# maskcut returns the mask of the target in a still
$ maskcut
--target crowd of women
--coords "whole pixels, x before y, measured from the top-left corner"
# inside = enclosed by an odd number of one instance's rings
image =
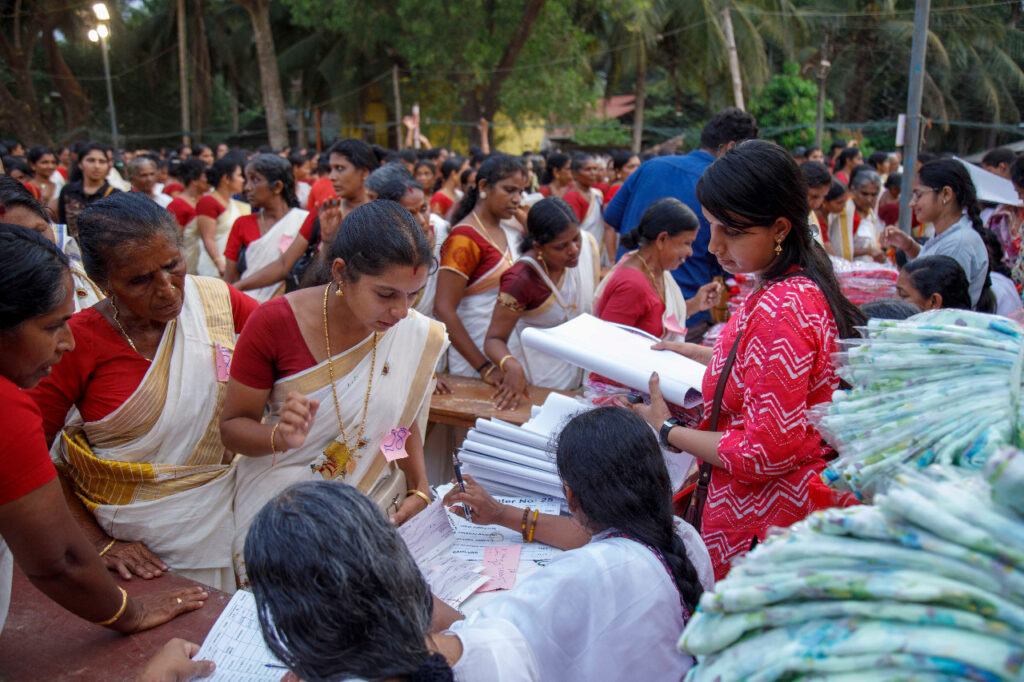
[[[456,156],[443,149],[397,155],[350,138],[319,154],[184,147],[167,159],[147,151],[125,156],[125,182],[104,145],[89,143],[2,157],[9,177],[0,177],[0,386],[7,409],[0,416],[0,625],[6,614],[13,562],[49,597],[82,618],[126,633],[151,627],[202,605],[208,594],[198,587],[130,598],[109,573],[153,579],[170,570],[221,590],[252,589],[267,643],[301,679],[681,679],[694,660],[674,646],[700,596],[773,527],[790,525],[818,509],[857,503],[820,480],[834,452],[806,416],[841,386],[832,355],[871,316],[901,317],[938,306],[1014,315],[1020,308],[1021,209],[981,206],[963,163],[938,157],[913,170],[914,232],[908,236],[880,217],[898,190],[899,159],[838,146],[830,169],[816,149],[790,152],[760,139],[752,116],[729,108],[709,120],[697,149],[687,155],[650,158],[626,152]],[[602,406],[570,420],[557,440],[557,466],[572,517],[544,515],[500,504],[470,477],[442,503],[477,523],[500,524],[568,552],[466,619],[433,597],[395,529],[433,501],[423,440],[432,393],[451,391],[446,374],[478,378],[491,386],[497,409],[517,408],[535,385],[579,392]],[[655,374],[643,395],[522,345],[524,328],[555,326],[586,313],[645,332],[666,353],[679,353],[706,366],[700,422],[664,400]],[[844,295],[832,263],[841,258],[900,263],[898,298],[858,309]],[[187,679],[210,669],[189,659],[196,647],[173,640],[144,673],[144,679]],[[707,347],[699,343],[735,274],[754,278],[757,285]],[[672,490],[663,457],[678,450],[701,462],[689,490]],[[997,149],[984,163],[1024,191],[1024,162]]]

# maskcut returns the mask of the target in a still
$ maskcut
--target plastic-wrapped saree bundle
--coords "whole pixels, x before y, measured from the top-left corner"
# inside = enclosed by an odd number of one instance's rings
[[[860,499],[870,500],[878,481],[886,479],[900,464],[945,464],[971,469],[981,468],[989,454],[1002,445],[1022,446],[1020,391],[1024,328],[1005,318],[960,310],[946,309],[925,312],[904,321],[870,320],[866,339],[851,342],[840,360],[839,374],[854,388],[834,393],[833,402],[810,409],[810,418],[839,454],[822,476],[832,487],[855,493]]]
[[[1006,448],[992,456],[984,475],[950,467],[934,467],[924,471],[907,469],[897,475],[888,490],[877,495],[874,506],[826,510],[774,535],[738,562],[713,593],[706,593],[679,641],[680,648],[697,655],[699,665],[688,674],[687,682],[738,680],[760,681],[781,680],[1024,680],[1024,453]]]

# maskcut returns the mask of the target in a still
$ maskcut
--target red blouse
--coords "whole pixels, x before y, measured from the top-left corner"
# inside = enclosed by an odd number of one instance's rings
[[[665,310],[665,305],[655,291],[645,274],[634,268],[621,266],[610,274],[599,299],[594,304],[595,315],[605,321],[626,325],[642,330],[660,339],[664,333],[663,317]]]
[[[209,194],[200,198],[197,202],[195,209],[196,214],[200,216],[208,217],[212,219],[216,219],[227,209],[216,198]]]
[[[438,208],[437,214],[445,218],[454,204],[454,200],[450,198],[441,191],[437,191],[432,196],[430,200],[431,209],[437,204]]]
[[[236,346],[230,369],[231,377],[250,388],[261,389],[271,389],[275,381],[282,377],[294,375],[317,364],[303,337],[292,309],[286,297],[279,297],[270,300],[259,307],[245,326]]]
[[[74,350],[65,354],[49,376],[28,392],[41,412],[46,441],[50,443],[64,424],[71,407],[76,406],[86,422],[98,421],[119,408],[136,390],[152,364],[134,351],[119,332],[95,308],[88,308],[72,316],[69,325],[74,335],[76,346]],[[228,285],[236,333],[242,329],[250,315],[256,310],[258,303],[246,294]]]
[[[175,182],[168,182],[164,187],[162,191],[169,196],[184,191],[185,187],[179,183]]]
[[[499,303],[515,311],[533,310],[541,306],[552,294],[551,290],[532,266],[525,262],[519,260],[509,270],[502,274],[498,299]]]
[[[167,210],[173,214],[179,226],[183,227],[189,223],[192,219],[196,217],[196,208],[191,205],[179,196],[173,199],[167,206]]]
[[[830,400],[840,381],[832,364],[838,333],[832,312],[821,290],[807,277],[793,276],[753,293],[733,315],[717,341],[701,387],[707,411],[700,428],[724,432],[717,450],[723,466],[714,468],[702,520],[702,534],[714,564],[716,580],[726,576],[733,558],[749,550],[754,536],[763,541],[769,526],[789,527],[826,503],[830,496],[820,478],[830,448],[807,419],[807,408]],[[743,332],[722,401],[719,424],[709,425],[710,404],[723,366],[739,331]]]
[[[584,221],[590,206],[590,199],[582,194],[575,188],[566,192],[562,198],[571,206],[579,221]]]
[[[242,247],[258,240],[261,236],[258,219],[259,213],[254,213],[237,218],[232,226],[225,248],[224,255],[228,260],[237,261]]]
[[[28,394],[6,378],[0,375],[0,404],[4,405],[0,413],[0,506],[9,503],[39,488],[56,477],[56,471],[51,461],[39,409]]]

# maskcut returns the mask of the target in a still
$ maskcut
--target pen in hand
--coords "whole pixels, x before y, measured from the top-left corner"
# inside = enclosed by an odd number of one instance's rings
[[[457,453],[453,453],[452,458],[455,475],[461,492],[465,493],[465,484],[461,472],[461,463],[458,457]],[[467,520],[472,520],[472,513],[470,507],[464,503],[462,504]]]

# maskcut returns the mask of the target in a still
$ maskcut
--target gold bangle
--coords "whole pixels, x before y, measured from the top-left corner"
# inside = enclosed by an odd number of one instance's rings
[[[99,553],[100,557],[104,556],[113,546],[117,541],[117,539],[112,539],[109,544],[104,547]]]
[[[535,509],[533,515],[532,520],[532,524],[529,531],[529,536],[527,540],[528,543],[532,543],[539,515],[539,509]]]
[[[410,495],[415,495],[419,497],[425,501],[428,506],[432,503],[431,497],[425,493],[417,489],[410,489],[406,492]]]
[[[275,442],[277,430],[280,425],[280,421],[274,425],[271,434],[271,438],[272,460],[272,468],[276,462],[276,457],[278,453]]]
[[[124,589],[119,586],[116,588],[122,593],[122,601],[120,607],[113,617],[103,621],[93,623],[96,625],[101,626],[107,626],[112,624],[120,618],[124,613],[126,609],[128,600],[128,594]]]
[[[498,366],[500,370],[504,373],[505,371],[505,363],[510,359],[515,359],[512,354],[508,354],[500,359]]]
[[[496,369],[496,366],[491,362],[488,367],[480,374],[482,380],[486,380],[489,375]]]

